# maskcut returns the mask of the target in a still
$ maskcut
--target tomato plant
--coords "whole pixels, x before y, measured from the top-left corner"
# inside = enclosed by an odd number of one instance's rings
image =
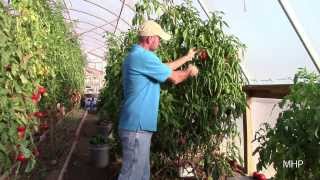
[[[295,74],[294,83],[290,89],[290,93],[278,104],[284,111],[280,113],[274,128],[266,122],[263,127],[256,132],[255,140],[260,144],[254,152],[259,154],[259,161],[256,169],[261,170],[272,164],[276,171],[275,179],[320,179],[320,138],[319,134],[320,122],[319,102],[320,94],[320,76],[313,73],[309,73],[305,69],[301,69]],[[299,160],[303,161],[303,165],[298,168],[285,168],[282,161]]]
[[[25,134],[26,127],[21,126],[17,128],[18,136],[19,139],[22,140],[24,138]]]
[[[20,153],[19,153],[17,157],[17,161],[25,161],[26,158],[25,158],[24,154]]]
[[[40,112],[35,112],[33,113],[35,117],[40,118],[42,118],[46,116],[47,114],[44,112],[42,112],[38,111]]]
[[[38,88],[38,94],[41,94],[42,95],[46,93],[46,88],[41,86]]]
[[[61,9],[58,4],[54,7],[44,0],[34,0],[24,1],[12,0],[7,8],[0,2],[0,99],[0,174],[9,169],[12,165],[16,163],[16,157],[23,155],[27,162],[23,164],[18,164],[17,171],[22,168],[29,172],[34,166],[36,161],[34,156],[31,152],[35,145],[33,137],[37,130],[40,122],[33,114],[34,112],[43,112],[53,107],[58,103],[63,103],[67,108],[70,103],[69,99],[73,92],[81,92],[84,84],[84,58],[81,53],[80,47],[75,37],[72,36],[71,31],[64,21]],[[25,131],[19,131],[19,127],[25,127]],[[42,113],[41,118],[46,115]]]

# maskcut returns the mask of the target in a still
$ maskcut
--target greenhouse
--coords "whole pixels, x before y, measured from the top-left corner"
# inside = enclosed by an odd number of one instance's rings
[[[160,180],[183,179],[229,180],[243,179],[308,180],[320,180],[320,55],[319,1],[279,0],[226,0],[31,0],[0,0],[0,180],[42,180],[92,180],[106,179],[111,180]]]

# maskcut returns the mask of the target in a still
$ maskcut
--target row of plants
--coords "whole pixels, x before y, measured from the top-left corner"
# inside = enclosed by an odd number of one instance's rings
[[[44,129],[49,129],[48,124],[43,120],[47,115],[55,114],[57,102],[69,109],[73,104],[72,97],[81,92],[84,85],[84,57],[81,53],[79,44],[76,38],[72,34],[71,29],[71,25],[65,23],[61,9],[60,3],[53,1],[51,2],[43,0],[30,0],[26,1],[12,0],[9,5],[0,4],[0,102],[0,175],[15,165],[17,174],[22,166],[27,172],[32,170],[36,162],[37,148],[37,143],[34,138],[34,134]]]
[[[223,28],[229,27],[222,17],[222,12],[211,13],[207,20],[201,19],[198,11],[192,6],[191,1],[186,1],[180,5],[175,5],[170,2],[161,3],[155,0],[150,1],[142,0],[136,4],[136,14],[132,21],[134,27],[127,32],[119,35],[108,34],[107,44],[108,49],[106,58],[108,63],[106,69],[106,85],[100,96],[100,111],[107,111],[110,119],[116,124],[118,120],[122,94],[121,85],[121,64],[133,44],[138,42],[137,29],[144,19],[154,18],[173,37],[169,42],[162,42],[161,46],[156,52],[161,58],[164,63],[169,62],[182,56],[192,47],[197,48],[199,52],[193,62],[200,70],[199,76],[176,86],[169,83],[162,84],[158,125],[158,131],[154,136],[152,146],[152,166],[153,174],[162,177],[171,178],[179,176],[177,167],[192,164],[195,175],[202,178],[217,178],[224,175],[232,175],[229,160],[241,161],[239,150],[234,141],[239,135],[237,128],[236,121],[245,110],[246,102],[246,97],[241,87],[246,83],[241,72],[239,50],[245,47],[235,36],[224,33]],[[222,149],[223,141],[227,148]],[[189,65],[187,64],[180,69],[184,69]]]

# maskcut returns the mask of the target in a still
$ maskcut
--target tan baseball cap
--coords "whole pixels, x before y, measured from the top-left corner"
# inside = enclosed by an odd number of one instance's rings
[[[163,30],[159,24],[151,20],[146,20],[141,26],[140,24],[139,31],[139,35],[142,36],[158,36],[162,39],[164,40],[168,40],[172,37],[170,35]]]

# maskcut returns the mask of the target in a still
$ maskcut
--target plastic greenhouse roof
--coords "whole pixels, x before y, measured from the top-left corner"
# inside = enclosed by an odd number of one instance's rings
[[[199,11],[202,19],[208,18],[198,2],[203,2],[204,8],[208,11],[222,11],[225,13],[224,17],[230,27],[224,31],[238,37],[247,47],[242,63],[244,71],[249,80],[250,84],[288,84],[292,83],[293,76],[299,67],[305,67],[311,71],[317,72],[316,66],[313,63],[286,16],[278,1],[262,0],[258,1],[250,0],[193,0],[193,4]],[[135,14],[134,5],[138,0],[63,0],[66,7],[65,18],[67,22],[74,22],[74,31],[78,36],[80,40],[82,49],[86,55],[89,63],[93,63],[99,69],[103,69],[106,46],[104,35],[106,31],[113,32],[127,31],[131,26],[131,20]],[[317,11],[317,7],[320,7],[320,1],[316,0],[303,1],[299,0],[291,0],[290,3],[296,14],[298,19],[312,44],[318,54],[320,53],[320,25],[318,22],[320,18],[320,11]],[[183,0],[173,0],[174,3],[180,4]]]

